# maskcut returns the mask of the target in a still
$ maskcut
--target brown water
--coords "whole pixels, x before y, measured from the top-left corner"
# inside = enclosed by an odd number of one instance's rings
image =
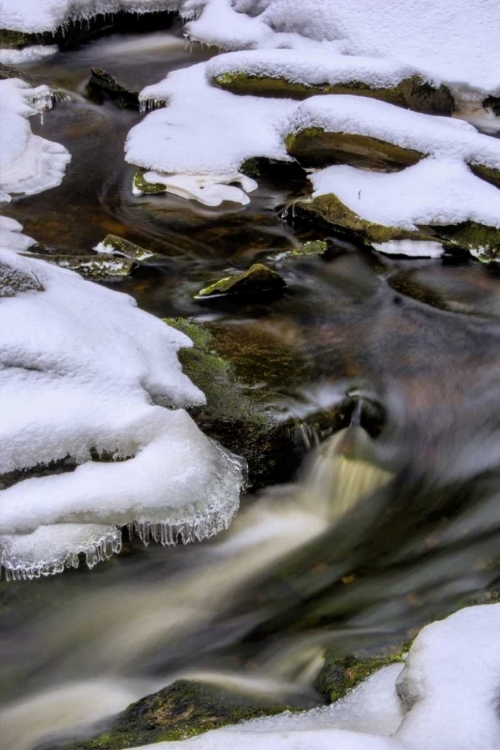
[[[2,702],[37,700],[0,717],[15,749],[29,750],[43,733],[58,728],[57,716],[69,715],[66,728],[101,717],[102,687],[116,700],[102,706],[103,715],[122,709],[132,699],[162,686],[181,670],[231,670],[272,681],[273,690],[291,690],[292,683],[307,693],[306,667],[320,644],[332,641],[340,651],[406,637],[411,630],[500,582],[500,314],[499,273],[476,262],[393,260],[333,238],[324,258],[284,260],[277,264],[289,287],[282,299],[263,303],[201,308],[191,299],[194,291],[228,267],[245,268],[254,260],[271,258],[317,233],[281,222],[274,207],[287,202],[302,186],[301,173],[284,171],[262,179],[249,207],[209,210],[171,196],[132,197],[132,169],[123,162],[123,142],[140,115],[86,99],[85,88],[91,64],[101,66],[135,90],[164,76],[167,71],[205,59],[207,52],[185,52],[180,30],[136,36],[109,36],[30,68],[33,76],[68,90],[72,100],[62,102],[33,129],[69,148],[73,158],[62,186],[43,194],[15,201],[4,211],[49,250],[86,253],[110,231],[163,254],[156,266],[115,286],[135,296],[141,307],[161,317],[174,315],[216,318],[236,332],[245,325],[267,342],[257,372],[264,387],[271,382],[268,408],[298,417],[341,400],[347,390],[357,390],[379,403],[387,416],[384,429],[371,446],[374,461],[394,478],[356,504],[360,489],[372,481],[364,465],[354,464],[347,479],[339,470],[335,451],[326,459],[329,470],[320,482],[316,463],[303,482],[265,492],[259,501],[249,497],[233,530],[219,540],[179,549],[129,544],[122,555],[90,572],[82,568],[48,580],[0,585],[0,694]],[[309,366],[285,379],[268,346],[273,337]],[[22,726],[35,715],[51,721],[31,735]],[[45,692],[59,689],[71,698],[69,707],[55,709],[62,696]]]

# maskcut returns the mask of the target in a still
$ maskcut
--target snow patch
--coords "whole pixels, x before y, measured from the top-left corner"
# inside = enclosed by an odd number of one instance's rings
[[[388,255],[405,256],[416,258],[438,258],[443,255],[444,249],[439,242],[427,241],[403,240],[394,240],[383,243],[372,243],[372,246],[378,251]]]
[[[53,95],[50,89],[44,85],[34,88],[19,79],[7,79],[0,81],[0,128],[2,136],[2,147],[0,151],[0,202],[9,202],[12,195],[32,195],[59,185],[63,178],[65,169],[71,157],[67,149],[61,145],[33,135],[27,118],[52,107]]]
[[[39,61],[52,56],[58,53],[59,49],[58,45],[32,45],[21,49],[9,48],[0,48],[0,64],[9,65],[15,66]]]
[[[23,228],[21,224],[12,218],[0,215],[0,247],[22,253],[26,252],[30,247],[36,244],[35,240],[21,233]]]
[[[226,528],[238,507],[242,470],[240,461],[204,436],[181,406],[204,403],[204,395],[183,373],[176,352],[192,342],[184,335],[137,308],[132,298],[81,279],[78,274],[2,249],[0,259],[7,296],[0,296],[0,439],[3,449],[0,458],[0,476],[16,478],[0,490],[0,525],[4,539],[3,567],[25,575],[56,571],[75,562],[75,550],[97,555],[100,560],[115,550],[116,535],[109,536],[111,527],[128,525],[147,543],[151,537],[165,544],[198,540]],[[63,473],[57,473],[58,463],[71,462]],[[108,526],[107,530],[90,530],[88,525]]]

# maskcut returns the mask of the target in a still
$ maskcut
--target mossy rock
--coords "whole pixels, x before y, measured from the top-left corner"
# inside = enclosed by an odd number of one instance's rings
[[[0,48],[18,49],[37,42],[37,35],[28,34],[7,29],[0,29]]]
[[[134,193],[146,195],[163,194],[167,192],[166,186],[160,183],[149,183],[144,178],[144,170],[138,168],[133,179],[133,189]]]
[[[472,221],[468,221],[455,225],[435,227],[435,231],[442,237],[450,241],[455,245],[462,249],[467,250],[475,257],[484,262],[496,261],[500,261],[500,228],[485,226]]]
[[[99,102],[103,101],[106,98],[112,100],[120,109],[139,109],[139,96],[138,92],[132,91],[119,82],[115,77],[98,67],[91,67],[91,76],[87,88],[88,92]]]
[[[407,149],[389,142],[368,136],[341,132],[332,132],[316,127],[310,127],[288,135],[285,140],[286,149],[289,155],[298,160],[301,165],[320,167],[337,163],[347,164],[382,171],[397,171],[416,164],[423,158],[424,154],[412,149]]]
[[[344,204],[340,200],[334,193],[312,198],[300,199],[294,202],[294,217],[335,230],[341,234],[344,234],[355,240],[366,244],[387,242],[391,240],[402,240],[406,239],[421,240],[429,240],[429,236],[420,232],[401,229],[377,224],[361,218]]]
[[[131,705],[114,719],[108,729],[93,738],[65,745],[58,745],[58,750],[119,750],[165,741],[183,740],[211,730],[263,716],[275,715],[291,708],[270,700],[255,698],[213,685],[184,680],[179,680],[173,684],[154,694],[148,696]]]
[[[323,436],[344,427],[345,416],[339,408],[312,415],[305,423],[291,418],[283,419],[274,407],[276,395],[307,382],[310,377],[309,362],[299,352],[279,342],[276,338],[250,326],[228,326],[212,323],[201,323],[176,317],[165,321],[191,338],[194,344],[193,348],[179,350],[179,357],[184,371],[206,395],[207,404],[190,409],[191,415],[202,430],[230,450],[246,459],[249,468],[248,485],[253,490],[271,484],[288,481],[294,477],[307,451],[301,436],[301,428],[308,425]]]
[[[304,257],[322,255],[327,251],[328,247],[327,241],[319,240],[313,240],[305,243],[301,246],[290,251],[289,256],[292,257]]]
[[[110,251],[110,255],[115,256],[121,256],[130,260],[136,261],[138,263],[148,260],[159,259],[163,257],[144,248],[126,239],[113,234],[108,234],[100,244]]]
[[[60,255],[43,255],[29,254],[33,258],[46,261],[60,267],[74,271],[83,277],[96,281],[101,281],[116,278],[122,278],[131,274],[138,264],[133,260],[126,258],[109,255],[88,255],[82,256]]]
[[[320,694],[324,696],[329,703],[333,703],[343,698],[351,691],[376,672],[384,667],[397,663],[403,663],[409,650],[411,644],[406,644],[379,654],[363,656],[339,656],[331,653],[327,653],[324,665],[316,679],[314,685]]]
[[[264,294],[280,292],[286,287],[286,283],[282,277],[263,263],[257,263],[252,265],[249,269],[242,273],[222,278],[203,289],[194,298],[200,300],[214,297],[243,295],[246,297],[251,296],[257,298]]]
[[[358,95],[373,98],[420,112],[444,115],[451,115],[455,106],[454,100],[448,88],[444,86],[436,87],[425,81],[418,75],[405,79],[395,87],[374,88],[362,81],[355,80],[343,83],[329,84],[308,84],[279,77],[251,75],[242,71],[236,71],[219,74],[211,80],[214,85],[236,94],[303,100],[311,96],[339,94],[346,95]]]
[[[489,166],[484,165],[475,163],[469,163],[469,167],[474,174],[484,180],[500,188],[500,169]]]

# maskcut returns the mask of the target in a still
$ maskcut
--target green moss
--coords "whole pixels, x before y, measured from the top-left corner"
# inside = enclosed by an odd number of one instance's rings
[[[455,225],[435,227],[435,231],[442,237],[450,241],[455,245],[465,250],[469,250],[474,256],[485,262],[489,262],[493,260],[500,260],[500,228],[485,226],[472,221],[468,221]]]
[[[146,195],[157,194],[165,193],[167,190],[164,184],[156,183],[151,183],[147,182],[144,178],[144,170],[138,169],[135,174],[133,180],[133,188],[141,193]]]
[[[414,239],[419,240],[429,240],[428,236],[418,232],[380,225],[361,218],[342,203],[336,195],[332,193],[312,199],[299,199],[294,204],[294,213],[296,217],[334,229],[364,243],[383,243],[392,240]]]
[[[248,485],[255,489],[271,483],[287,481],[293,476],[305,452],[304,443],[295,439],[295,422],[292,418],[283,420],[281,412],[276,410],[275,403],[284,391],[291,390],[310,379],[309,360],[295,348],[284,343],[281,336],[272,335],[260,327],[222,325],[175,318],[164,321],[191,337],[194,347],[180,350],[179,357],[184,371],[206,395],[207,404],[190,409],[190,413],[203,431],[230,450],[244,457],[249,465]],[[343,426],[341,411],[335,409],[318,415],[312,415],[310,419],[319,430],[324,430],[326,434]]]
[[[327,242],[320,240],[316,240],[314,241],[309,241],[303,244],[301,247],[295,248],[290,252],[290,257],[299,257],[319,255],[323,254],[328,248]]]
[[[183,740],[214,729],[259,717],[281,713],[291,707],[267,700],[248,697],[229,690],[206,684],[180,680],[172,685],[131,705],[113,721],[112,726],[94,738],[70,744],[64,750],[120,750],[131,747],[165,741]]]
[[[130,260],[139,262],[156,257],[161,257],[150,251],[126,239],[113,234],[108,234],[102,242],[102,245],[107,248],[114,250],[118,254],[122,255]]]
[[[444,85],[436,88],[416,75],[402,81],[395,87],[374,88],[362,81],[351,81],[333,84],[308,84],[279,77],[251,75],[242,71],[236,71],[215,76],[211,81],[214,85],[237,94],[304,100],[310,96],[339,94],[346,95],[359,95],[376,99],[421,112],[448,115],[453,111],[454,101],[450,92]]]
[[[264,264],[256,263],[251,266],[247,271],[233,276],[229,276],[218,280],[202,290],[196,295],[195,299],[205,298],[217,295],[234,295],[239,294],[259,296],[263,293],[280,290],[284,288],[286,284],[282,277],[277,273]]]
[[[391,664],[403,662],[411,646],[411,641],[380,655],[369,656],[362,658],[355,656],[338,657],[333,654],[327,654],[324,666],[317,678],[315,684],[316,689],[331,703],[338,701],[378,670]]]
[[[324,166],[337,162],[379,170],[388,171],[396,171],[418,163],[424,155],[414,150],[404,148],[394,144],[364,135],[339,132],[331,132],[315,127],[302,130],[296,133],[289,134],[285,139],[285,143],[288,154],[298,160],[302,166]]]

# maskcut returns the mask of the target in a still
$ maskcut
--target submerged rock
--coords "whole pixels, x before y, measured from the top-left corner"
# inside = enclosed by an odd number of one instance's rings
[[[341,132],[329,132],[319,127],[310,127],[287,136],[285,141],[287,153],[306,166],[323,166],[335,163],[340,163],[383,171],[397,171],[417,163],[423,158],[423,154],[413,149],[405,148],[395,144],[365,135]]]
[[[187,680],[179,680],[171,685],[134,703],[115,718],[107,729],[91,739],[58,746],[59,750],[117,750],[164,741],[183,740],[210,730],[263,716],[275,715],[291,708],[271,699],[253,697],[231,690],[206,683]]]
[[[138,93],[130,90],[119,82],[116,78],[101,68],[97,67],[92,67],[91,72],[91,77],[88,86],[89,92],[101,102],[105,97],[111,99],[119,108],[126,109],[139,109],[139,97]]]
[[[288,98],[302,100],[312,96],[337,94],[366,96],[419,112],[432,114],[449,115],[453,112],[455,105],[454,99],[449,89],[443,85],[437,87],[425,81],[417,74],[400,81],[395,87],[375,87],[361,80],[352,80],[347,82],[311,84],[295,80],[291,80],[278,76],[267,76],[253,75],[243,71],[223,72],[212,79],[213,84],[233,93],[278,98]]]
[[[265,265],[260,263],[255,263],[248,270],[242,273],[232,276],[225,277],[203,289],[196,295],[195,299],[199,300],[214,297],[234,295],[242,295],[255,297],[272,292],[281,292],[286,287],[286,283],[280,275]]]
[[[290,480],[295,474],[308,448],[308,433],[314,445],[314,436],[323,437],[345,426],[345,416],[340,407],[313,413],[307,419],[299,420],[282,414],[276,404],[283,391],[308,381],[309,375],[308,362],[299,351],[258,327],[240,326],[234,327],[177,318],[165,320],[168,324],[189,336],[194,343],[193,348],[181,349],[178,355],[185,373],[206,395],[206,404],[192,408],[189,413],[205,433],[245,458],[248,464],[248,485],[252,489]]]

